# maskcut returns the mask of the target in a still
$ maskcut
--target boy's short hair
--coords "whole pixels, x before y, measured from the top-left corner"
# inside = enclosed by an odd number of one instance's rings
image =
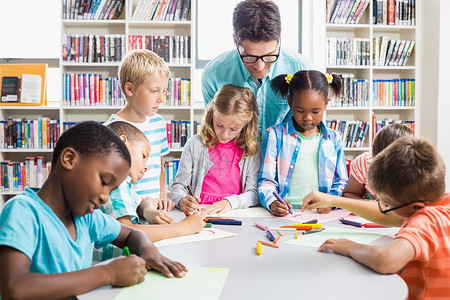
[[[272,1],[266,0],[244,0],[236,5],[234,9],[232,22],[233,24],[233,32],[235,40],[239,45],[243,40],[248,40],[254,42],[267,42],[276,40],[280,40],[281,34],[281,19],[278,6]]]
[[[375,156],[397,139],[401,137],[414,134],[412,130],[408,126],[404,124],[390,124],[386,126],[379,130],[375,137],[373,141],[372,150],[372,156]]]
[[[143,49],[145,50],[134,50],[128,53],[123,59],[120,64],[119,69],[119,81],[122,91],[125,96],[125,83],[130,82],[136,90],[146,79],[150,75],[158,73],[162,76],[170,77],[170,71],[167,65],[158,55],[153,52],[149,50]]]
[[[144,133],[132,124],[122,121],[115,121],[111,123],[106,126],[110,129],[119,137],[123,135],[124,136],[131,142],[144,141],[148,143],[148,140]]]
[[[398,139],[381,152],[375,157],[370,165],[368,173],[369,186],[378,194],[383,194],[400,203],[404,204],[418,200],[438,200],[445,194],[445,166],[442,159],[433,146],[423,139],[417,138],[413,136],[406,136]]]
[[[58,139],[53,152],[52,161],[52,167],[56,166],[62,151],[66,148],[70,147],[74,149],[79,153],[86,156],[93,154],[104,156],[108,155],[113,151],[117,152],[119,156],[128,162],[129,166],[131,166],[131,158],[128,150],[123,141],[114,134],[114,132],[97,122],[93,121],[84,121],[86,122],[81,122],[66,130],[62,134]]]

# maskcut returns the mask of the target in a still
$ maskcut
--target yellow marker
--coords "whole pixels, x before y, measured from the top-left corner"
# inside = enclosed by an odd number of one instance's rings
[[[322,228],[322,224],[308,224],[304,223],[306,224],[294,224],[290,226],[297,226],[301,225],[312,226],[312,229],[318,229]]]
[[[259,241],[257,244],[256,251],[258,255],[261,255],[262,251],[262,245]]]
[[[299,234],[297,230],[295,237],[295,239],[298,239]]]

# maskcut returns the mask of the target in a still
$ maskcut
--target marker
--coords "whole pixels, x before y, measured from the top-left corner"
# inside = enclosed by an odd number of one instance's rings
[[[267,229],[266,234],[269,240],[273,242],[275,239],[274,235],[268,230]]]
[[[298,229],[294,228],[281,228],[273,227],[275,228],[270,228],[270,230],[275,230],[280,231],[278,230],[287,231],[295,231]]]
[[[184,213],[186,217],[190,216],[191,215],[190,212],[186,211]]]
[[[284,200],[280,197],[276,191],[274,191],[273,194],[277,200],[283,204],[283,205],[287,206],[290,214],[294,214],[293,213],[291,209]]]
[[[269,230],[269,228],[265,225],[259,222],[255,222],[255,225],[259,228],[265,231]]]
[[[386,228],[388,227],[375,223],[366,223],[361,225],[364,226],[366,228]]]
[[[192,188],[189,184],[187,187],[187,188],[190,195],[191,196],[195,198],[193,199],[196,199],[193,192]],[[199,206],[198,211],[201,211],[201,209]],[[200,202],[197,203],[200,204]]]
[[[210,217],[206,218],[205,217],[204,222],[206,222],[206,223],[212,220],[234,220],[236,219],[226,218],[217,218],[213,217],[215,218],[208,218]]]
[[[219,225],[242,225],[242,221],[236,220],[222,220],[216,219],[218,220],[209,220],[209,223]]]
[[[295,239],[298,239],[299,234],[298,231],[297,231],[295,235]]]
[[[123,249],[125,252],[126,256],[130,256],[130,252],[128,247],[126,245]]]
[[[318,220],[317,219],[313,219],[302,223],[303,224],[317,224],[318,222]]]
[[[370,193],[367,193],[366,196],[367,199],[372,200],[373,200],[373,199]]]
[[[212,224],[208,222],[208,223],[205,224],[204,228],[211,228]]]
[[[280,238],[280,236],[278,236],[273,243],[276,244]]]
[[[261,255],[262,253],[262,246],[261,242],[258,242],[257,244],[256,251],[257,255]]]
[[[294,224],[291,226],[311,226],[313,230],[314,229],[317,229],[322,228],[322,224],[313,224],[304,223],[300,224]]]
[[[305,231],[302,233],[303,235],[313,233],[320,232],[326,229],[324,228],[317,228],[319,229],[314,229],[306,231]]]
[[[281,226],[281,228],[295,228],[297,230],[310,230],[314,228],[310,225],[307,225],[299,224],[297,225],[289,225]]]
[[[275,248],[279,248],[279,245],[263,241],[259,240],[258,242],[264,245],[269,246]]]
[[[357,227],[362,227],[362,223],[357,222],[344,219],[340,219],[339,221],[343,224]]]
[[[283,232],[278,229],[276,229],[276,230],[280,236],[284,236],[284,234],[282,233]]]

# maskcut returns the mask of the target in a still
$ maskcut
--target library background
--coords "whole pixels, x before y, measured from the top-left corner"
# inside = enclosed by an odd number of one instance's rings
[[[9,41],[0,47],[0,74],[2,93],[0,105],[0,159],[1,189],[0,210],[6,200],[23,190],[25,186],[40,186],[48,174],[53,146],[61,132],[80,121],[87,120],[105,121],[109,115],[120,110],[126,104],[118,84],[117,72],[120,61],[127,51],[135,49],[150,49],[162,57],[167,63],[171,71],[166,99],[158,111],[166,120],[170,153],[164,157],[168,184],[173,180],[184,144],[199,128],[204,109],[200,88],[201,71],[206,63],[220,53],[233,48],[231,18],[232,10],[238,1],[192,0],[52,0],[45,8],[30,0],[21,0],[0,4],[0,24],[12,29],[0,30],[0,40]],[[300,51],[310,59],[317,70],[340,74],[344,81],[344,95],[331,101],[324,117],[328,127],[340,131],[348,161],[370,149],[374,135],[386,123],[403,122],[412,128],[417,136],[424,137],[436,147],[450,167],[450,141],[444,128],[450,128],[449,119],[445,113],[450,111],[449,101],[445,101],[446,67],[450,67],[450,59],[444,55],[450,40],[440,28],[450,24],[442,12],[450,8],[450,4],[445,1],[401,0],[278,0],[282,19],[282,46]]]

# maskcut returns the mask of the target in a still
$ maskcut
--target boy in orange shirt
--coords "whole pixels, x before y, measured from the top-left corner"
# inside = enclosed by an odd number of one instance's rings
[[[397,140],[374,158],[368,172],[369,184],[377,194],[379,199],[379,208],[382,213],[392,212],[404,219],[404,223],[393,242],[386,246],[371,246],[359,244],[346,239],[327,239],[318,251],[332,250],[343,255],[348,256],[382,274],[398,272],[408,285],[409,291],[409,299],[425,299],[441,297],[449,297],[450,267],[449,263],[450,253],[450,194],[445,194],[445,167],[441,158],[432,146],[424,140],[411,136],[407,136]]]

